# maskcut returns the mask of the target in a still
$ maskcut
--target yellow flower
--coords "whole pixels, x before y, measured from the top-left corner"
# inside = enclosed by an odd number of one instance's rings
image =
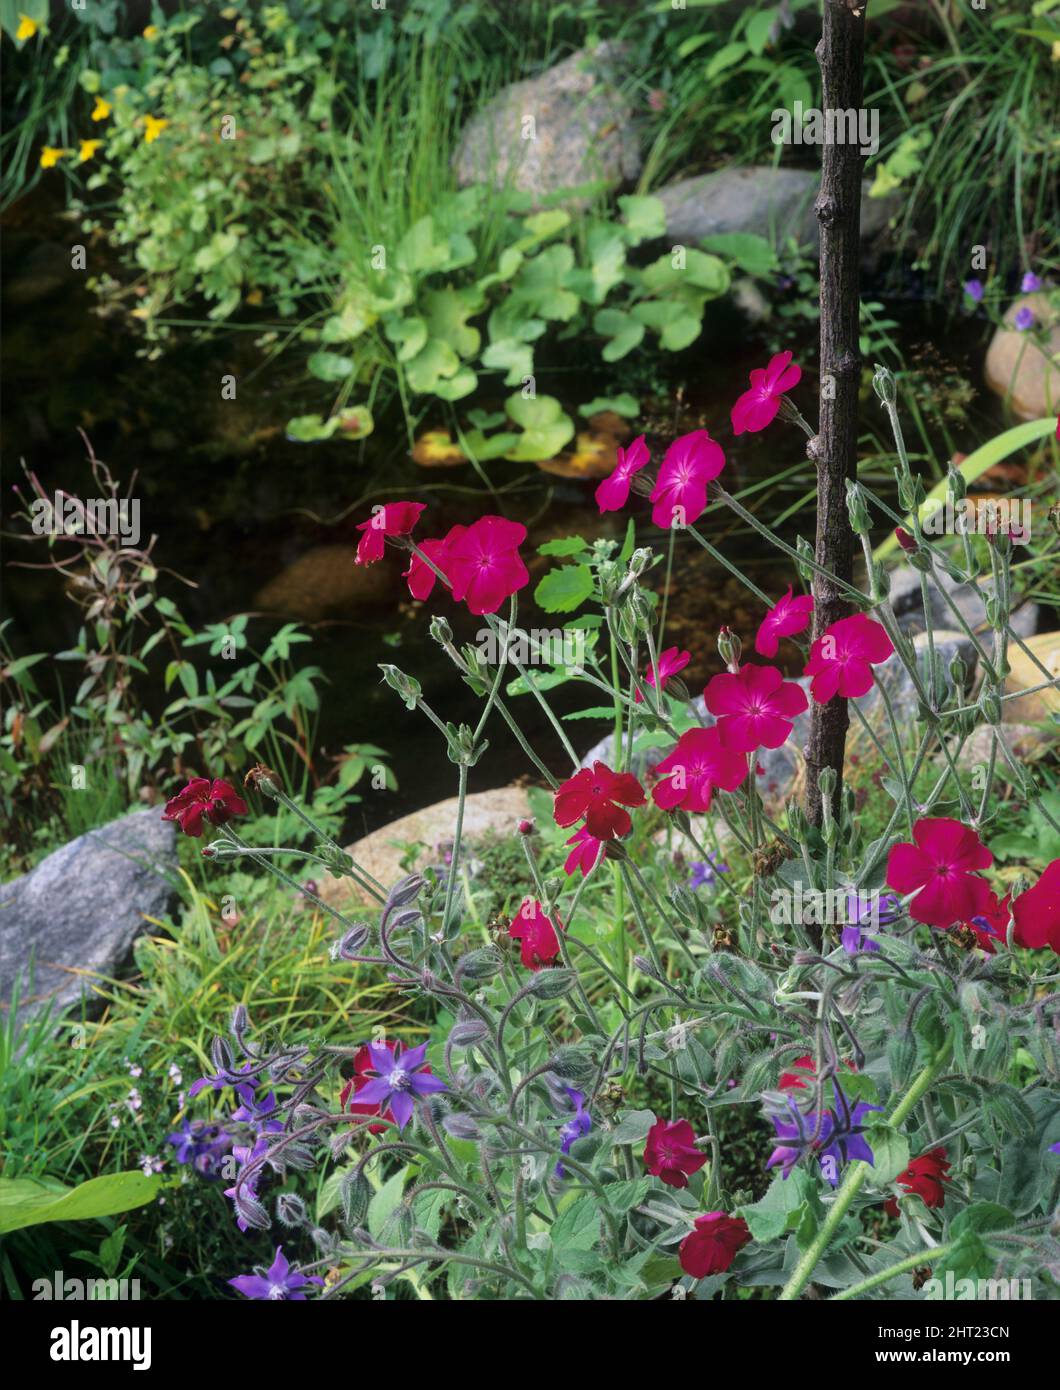
[[[149,115],[145,116],[145,130],[144,137],[145,143],[151,143],[157,139],[162,132],[169,124],[168,119],[159,118]]]
[[[159,32],[158,27],[152,24],[145,27],[141,34],[148,42],[152,41],[158,36]]]
[[[92,121],[100,121],[106,119],[110,116],[112,109],[112,105],[101,96],[97,96],[95,104],[91,114]]]
[[[1056,40],[1051,47],[1051,60],[1054,62],[1060,62],[1060,40]]]
[[[104,143],[102,139],[80,139],[79,163],[85,162],[93,158],[97,151]]]
[[[39,26],[37,22],[20,11],[19,16],[20,21],[14,38],[19,42],[24,42],[31,38],[38,32]]]
[[[41,168],[47,169],[55,166],[61,158],[72,152],[62,148],[50,147],[45,145],[41,151],[39,162]]]
[[[263,294],[261,288],[255,288],[248,292],[245,297],[247,305],[258,306],[262,304],[263,300]]]

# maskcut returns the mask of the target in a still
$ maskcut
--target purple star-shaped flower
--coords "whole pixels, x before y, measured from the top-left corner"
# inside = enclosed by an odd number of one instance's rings
[[[1060,1141],[1059,1141],[1049,1146],[1049,1152],[1055,1153],[1060,1155]]]
[[[403,1130],[413,1114],[415,1100],[449,1088],[440,1079],[420,1069],[424,1068],[427,1043],[408,1049],[399,1047],[392,1053],[384,1046],[368,1043],[372,1067],[377,1075],[358,1091],[356,1097],[358,1103],[364,1105],[379,1105],[381,1114],[391,1110],[399,1130]]]
[[[839,1169],[842,1163],[859,1160],[874,1165],[874,1155],[864,1135],[864,1116],[882,1108],[858,1101],[852,1109],[837,1084],[833,1082],[836,1102],[834,1107],[825,1112],[804,1114],[794,1097],[787,1098],[791,1119],[772,1116],[778,1139],[782,1141],[774,1150],[766,1164],[767,1169],[780,1164],[784,1180],[788,1178],[796,1163],[804,1153],[811,1153],[820,1158],[823,1174],[833,1187],[837,1186]]]
[[[260,1270],[253,1274],[234,1277],[227,1282],[247,1298],[257,1300],[269,1300],[306,1301],[306,1295],[302,1290],[309,1284],[323,1285],[323,1279],[317,1276],[305,1276],[296,1269],[292,1270],[280,1247],[276,1251],[273,1263],[267,1270]]]
[[[964,283],[964,291],[973,301],[977,303],[981,302],[984,296],[984,287],[981,281],[977,279],[971,279]]]
[[[592,1118],[584,1108],[584,1094],[566,1086],[564,1089],[574,1108],[574,1115],[560,1128],[561,1144],[561,1153],[569,1154],[574,1143],[592,1129]],[[558,1161],[555,1168],[556,1177],[563,1178],[565,1173],[562,1161]]]
[[[257,1085],[257,1079],[251,1076],[241,1080],[251,1068],[251,1063],[247,1062],[241,1067],[232,1071],[220,1068],[215,1075],[202,1077],[193,1082],[187,1093],[188,1099],[192,1099],[202,1090],[207,1087],[216,1090],[221,1090],[228,1086],[234,1087],[237,1095],[244,1104],[248,1104],[253,1098],[253,1092]]]
[[[847,925],[842,928],[841,937],[841,943],[844,950],[851,955],[855,955],[861,952],[879,952],[879,946],[873,939],[864,934],[858,925]]]
[[[729,866],[723,863],[719,863],[714,852],[708,852],[706,861],[693,861],[690,865],[692,872],[688,885],[689,889],[693,891],[704,884],[713,884],[716,880],[718,874],[729,872]]]

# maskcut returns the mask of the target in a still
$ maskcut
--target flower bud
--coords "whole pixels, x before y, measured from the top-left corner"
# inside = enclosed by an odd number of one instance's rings
[[[426,881],[421,874],[411,874],[401,879],[390,889],[387,898],[385,911],[390,911],[396,908],[403,907],[415,900],[426,885]]]
[[[871,528],[871,523],[866,502],[864,490],[859,483],[848,479],[846,483],[846,500],[851,530],[858,535],[868,534]]]
[[[549,1068],[557,1077],[579,1089],[593,1079],[597,1069],[589,1054],[583,1050],[572,1046],[561,1046],[553,1053],[548,1063]]]
[[[443,1117],[441,1123],[444,1130],[454,1139],[474,1141],[480,1137],[481,1132],[479,1127],[473,1118],[467,1115],[451,1112]]]
[[[918,549],[917,543],[914,537],[902,527],[899,527],[894,529],[894,535],[899,545],[906,553],[911,554],[915,553]]]
[[[576,977],[574,971],[560,968],[550,968],[538,972],[527,986],[528,993],[545,1000],[553,1000],[564,996],[573,988]]]
[[[469,952],[461,957],[457,964],[457,974],[470,980],[487,980],[498,974],[503,968],[503,957],[495,948],[487,947]]]
[[[263,764],[258,763],[244,776],[244,787],[253,787],[265,796],[276,799],[281,789],[280,779],[277,773]]]
[[[443,647],[451,645],[453,641],[453,632],[447,620],[441,616],[434,616],[430,622],[428,631],[431,638]]]
[[[967,494],[967,486],[966,481],[962,473],[950,464],[947,471],[947,492],[954,503],[964,500]]]
[[[414,710],[420,698],[422,689],[419,682],[402,671],[394,665],[380,663],[379,668],[383,674],[384,681],[399,694],[409,710]]]
[[[370,934],[370,929],[367,924],[357,923],[331,947],[331,960],[354,961],[369,940]]]
[[[798,536],[796,542],[797,553],[803,558],[803,563],[796,562],[796,567],[805,585],[812,585],[816,573],[810,564],[805,563],[806,559],[811,561],[815,558],[814,549],[804,537]]]
[[[872,380],[873,389],[884,406],[892,406],[896,403],[897,395],[897,389],[895,379],[891,371],[886,367],[880,364],[876,364]]]
[[[527,819],[523,819],[519,821],[517,829],[519,834],[526,836],[533,834],[534,830],[534,821]]]
[[[372,1193],[368,1180],[354,1167],[340,1182],[339,1192],[345,1219],[350,1226],[360,1225],[365,1218]]]
[[[476,1045],[490,1037],[490,1032],[485,1022],[477,1017],[469,1019],[457,1022],[450,1031],[448,1041],[451,1046],[458,1049],[465,1049]]]
[[[288,1227],[297,1227],[308,1223],[308,1213],[304,1201],[294,1193],[280,1193],[277,1198],[275,1206],[277,1220],[282,1225]]]
[[[742,649],[742,643],[739,637],[734,634],[728,626],[723,626],[719,631],[717,642],[718,651],[726,665],[733,672],[738,671]]]

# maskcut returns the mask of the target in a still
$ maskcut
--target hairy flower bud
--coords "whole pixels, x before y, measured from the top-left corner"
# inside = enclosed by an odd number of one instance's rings
[[[382,671],[384,681],[399,694],[409,710],[414,710],[421,696],[422,688],[419,681],[403,672],[394,665],[380,663],[378,668]]]
[[[461,1140],[476,1141],[480,1136],[481,1132],[479,1126],[473,1118],[467,1115],[452,1112],[445,1115],[441,1121],[443,1129],[454,1139]]]
[[[343,1177],[340,1183],[339,1193],[345,1219],[348,1225],[352,1227],[360,1225],[366,1216],[372,1192],[367,1179],[355,1168]]]
[[[874,367],[872,382],[873,388],[882,404],[892,406],[896,403],[897,395],[896,382],[892,372],[886,367],[877,363]]]
[[[555,1076],[579,1089],[590,1082],[596,1073],[596,1066],[587,1052],[574,1046],[560,1046],[551,1056],[548,1063],[549,1068]]]
[[[469,952],[460,958],[457,964],[457,975],[472,980],[486,980],[492,978],[502,970],[504,964],[503,957],[495,948],[487,947]]]
[[[359,955],[369,940],[370,934],[370,927],[364,923],[357,923],[336,942],[331,946],[331,960],[338,960],[352,961]]]
[[[574,985],[576,978],[575,971],[558,968],[540,970],[529,983],[527,987],[527,992],[542,999],[549,1000],[557,999],[567,994]]]
[[[431,621],[428,629],[430,637],[440,645],[445,646],[451,645],[453,641],[453,632],[447,620],[440,616],[434,616]]]
[[[426,885],[426,880],[420,874],[411,874],[399,880],[390,890],[387,897],[385,910],[390,911],[396,908],[404,907],[415,900]]]
[[[718,651],[729,670],[734,672],[738,670],[742,651],[742,643],[739,637],[726,625],[719,630],[717,642]]]
[[[277,1198],[275,1206],[276,1216],[280,1224],[287,1227],[297,1227],[308,1223],[308,1211],[302,1199],[294,1193],[280,1193]]]
[[[485,1022],[478,1017],[474,1017],[456,1023],[450,1031],[448,1039],[450,1045],[455,1048],[464,1049],[474,1046],[487,1039],[490,1035],[490,1031]]]

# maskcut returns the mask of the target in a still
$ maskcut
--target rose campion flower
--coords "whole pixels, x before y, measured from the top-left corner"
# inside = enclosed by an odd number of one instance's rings
[[[223,779],[209,779],[200,777],[191,779],[181,791],[167,802],[162,816],[163,820],[178,822],[182,832],[192,837],[199,837],[202,833],[204,817],[213,826],[221,826],[234,817],[248,815],[248,807],[229,782]]]
[[[560,953],[557,932],[563,928],[558,918],[551,919],[547,916],[541,903],[528,897],[522,903],[518,913],[508,928],[508,936],[520,942],[522,964],[533,973],[557,959]]]
[[[734,791],[748,776],[747,760],[726,744],[715,726],[707,729],[697,728],[682,734],[672,752],[658,764],[655,770],[660,779],[653,789],[652,796],[658,806],[666,810],[678,808],[691,812],[709,812],[713,790]]]
[[[688,1177],[698,1171],[707,1161],[707,1156],[695,1147],[693,1126],[686,1120],[681,1119],[671,1122],[657,1118],[648,1134],[643,1158],[648,1171],[667,1185],[677,1188],[688,1187]]]
[[[778,1081],[778,1089],[782,1091],[795,1090],[808,1090],[816,1078],[816,1071],[813,1057],[808,1053],[794,1059],[791,1065],[798,1071],[782,1073]],[[851,1071],[856,1071],[856,1067],[849,1060],[842,1063]]]
[[[724,672],[712,677],[704,692],[705,708],[717,717],[717,729],[725,743],[737,752],[751,752],[760,747],[775,749],[784,744],[793,732],[792,720],[808,708],[808,700],[802,688],[793,682],[786,682],[777,667],[744,664],[737,673]]]
[[[296,1269],[292,1269],[279,1246],[276,1251],[273,1263],[268,1269],[260,1269],[255,1274],[238,1276],[226,1281],[248,1299],[279,1301],[305,1301],[305,1294],[302,1290],[308,1285],[323,1285],[323,1279],[317,1276],[305,1276]]]
[[[725,457],[721,447],[702,429],[676,438],[667,449],[650,499],[653,503],[652,520],[655,525],[665,529],[692,525],[707,507],[707,484],[718,476],[724,467]]]
[[[945,1198],[943,1183],[951,1166],[947,1158],[947,1150],[943,1147],[936,1147],[910,1162],[895,1181],[910,1193],[919,1196],[928,1208],[938,1209],[943,1207]],[[885,1210],[892,1216],[898,1216],[898,1200],[892,1196],[885,1204]]]
[[[529,574],[518,552],[518,547],[527,537],[526,527],[498,516],[482,516],[454,539],[452,531],[447,539],[446,573],[451,580],[454,600],[466,602],[471,613],[479,616],[496,611],[504,600],[529,583]]]
[[[592,1118],[584,1108],[584,1096],[582,1092],[568,1087],[563,1087],[574,1109],[574,1114],[560,1129],[561,1153],[565,1155],[569,1154],[574,1143],[588,1133],[592,1127]],[[556,1163],[555,1174],[559,1179],[567,1176],[561,1159]]]
[[[360,1100],[359,1094],[376,1074],[369,1046],[362,1046],[354,1056],[352,1077],[347,1081],[340,1094],[340,1105],[344,1111],[357,1115],[380,1115],[383,1121],[397,1123],[392,1110],[382,1111],[379,1104],[366,1104]],[[388,1129],[386,1122],[367,1126],[368,1134],[382,1134]],[[397,1042],[384,1041],[378,1044],[393,1054],[397,1048]],[[431,1076],[431,1069],[428,1064],[421,1068],[423,1074]]]
[[[407,580],[409,590],[413,598],[423,601],[429,597],[437,580],[436,572],[417,554],[413,553],[409,568],[402,574]],[[427,539],[419,543],[419,550],[449,579],[447,566],[450,549],[463,535],[467,528],[455,525],[443,539]]]
[[[824,704],[837,695],[846,698],[855,698],[865,695],[872,688],[873,680],[871,666],[886,661],[895,651],[890,637],[881,625],[863,614],[857,614],[830,624],[822,636],[813,643],[804,674],[812,677],[811,692],[816,702]]]
[[[902,842],[891,847],[885,876],[888,885],[902,895],[917,892],[909,906],[910,915],[918,921],[942,930],[959,921],[967,921],[990,910],[992,896],[988,885],[977,873],[993,864],[993,855],[981,842],[976,832],[956,820],[944,818],[921,818],[913,826],[913,844]]]
[[[719,1210],[696,1217],[694,1230],[682,1240],[679,1249],[679,1260],[683,1271],[692,1278],[698,1279],[725,1272],[729,1269],[737,1253],[751,1238],[749,1227],[743,1218],[733,1218]]]
[[[567,827],[584,818],[586,828],[592,836],[602,840],[614,839],[628,834],[632,828],[632,821],[625,807],[639,807],[645,803],[645,792],[635,777],[628,773],[615,773],[601,761],[595,761],[592,768],[583,768],[559,786],[555,794],[554,819],[559,826]]]
[[[605,842],[592,835],[587,828],[582,827],[565,843],[573,847],[564,864],[565,872],[570,875],[580,868],[583,877],[587,877],[599,861]]]
[[[595,493],[596,502],[601,513],[621,509],[627,502],[633,475],[645,467],[650,461],[650,454],[642,434],[626,449],[619,447],[616,452],[617,464],[609,476],[600,482]]]
[[[758,432],[764,429],[773,421],[779,410],[782,395],[800,382],[802,369],[792,362],[792,352],[786,351],[772,357],[767,367],[752,370],[750,374],[750,388],[740,396],[731,409],[731,419],[734,433]]]
[[[776,657],[780,638],[800,633],[809,625],[814,603],[812,595],[801,595],[794,597],[790,584],[785,595],[771,608],[759,626],[755,639],[755,650],[759,655],[769,658]]]
[[[691,653],[673,646],[658,653],[657,663],[660,680],[664,689],[668,679],[677,674],[687,666],[691,659]],[[646,684],[655,687],[655,668],[649,662],[644,678]],[[643,696],[638,688],[635,692],[635,703],[643,703]]]
[[[1031,949],[1051,949],[1060,955],[1060,859],[1056,859],[1048,865],[1035,885],[1015,899],[1011,906],[1015,922],[1013,939],[1019,946]]]
[[[399,1042],[392,1050],[386,1045],[370,1043],[368,1047],[372,1066],[377,1074],[357,1091],[358,1103],[365,1105],[378,1105],[380,1114],[392,1113],[399,1130],[403,1130],[413,1115],[415,1100],[448,1089],[442,1081],[434,1076],[424,1062],[427,1046],[426,1042],[414,1048],[405,1048]]]
[[[363,533],[357,547],[356,563],[367,565],[382,559],[385,549],[385,538],[389,536],[396,537],[411,534],[426,504],[411,502],[393,502],[374,507],[372,516],[365,522],[358,524],[357,529]]]

